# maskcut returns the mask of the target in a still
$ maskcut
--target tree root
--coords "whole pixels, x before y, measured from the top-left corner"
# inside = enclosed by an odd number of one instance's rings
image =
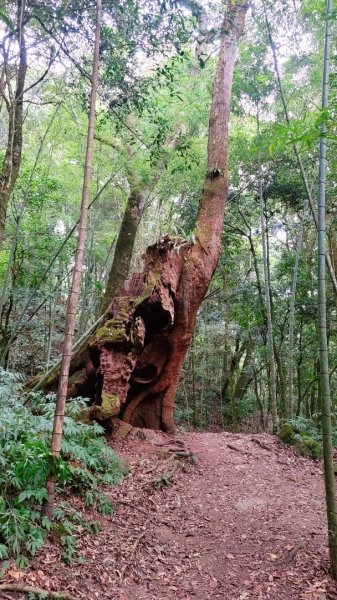
[[[252,455],[252,453],[246,449],[240,447],[230,443],[227,443],[228,448],[237,452],[249,455]]]
[[[193,460],[195,458],[192,452],[186,446],[184,442],[178,439],[174,439],[158,444],[154,444],[164,452],[168,452],[175,458],[188,458]]]
[[[273,450],[273,448],[269,445],[266,443],[257,438],[252,437],[251,440],[253,442],[260,446],[262,448],[270,452],[274,451]]]
[[[77,599],[66,591],[55,591],[57,592],[47,590],[37,587],[27,585],[19,584],[2,584],[0,587],[0,591],[7,591],[17,593],[29,593],[37,595],[47,595],[47,598],[58,600],[75,600]]]

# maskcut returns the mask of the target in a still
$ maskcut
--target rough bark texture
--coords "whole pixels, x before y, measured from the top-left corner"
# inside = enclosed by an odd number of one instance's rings
[[[146,251],[144,262],[144,272],[133,276],[125,282],[123,294],[113,299],[105,313],[103,322],[75,356],[71,366],[72,384],[68,391],[69,396],[83,395],[92,398],[91,416],[108,425],[114,415],[133,425],[174,431],[173,413],[176,391],[185,355],[192,338],[197,312],[216,268],[219,256],[225,204],[228,191],[227,156],[228,127],[232,81],[238,40],[242,34],[247,2],[230,2],[222,27],[223,35],[213,90],[209,130],[208,157],[208,169],[201,198],[196,228],[195,243],[187,243],[178,238],[164,237]]]

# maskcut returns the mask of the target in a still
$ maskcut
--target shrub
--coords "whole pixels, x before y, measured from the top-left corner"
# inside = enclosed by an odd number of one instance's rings
[[[300,439],[295,442],[295,447],[299,454],[303,456],[309,457],[315,459],[321,458],[322,454],[322,444],[314,439],[307,437]]]
[[[69,561],[73,554],[75,541],[73,534],[80,521],[83,528],[83,515],[69,506],[57,507],[55,514],[55,522],[51,523],[47,517],[41,517],[40,511],[43,501],[47,498],[46,481],[49,474],[53,472],[57,475],[57,491],[65,498],[71,493],[83,497],[86,505],[93,506],[104,514],[112,510],[111,502],[98,490],[101,484],[116,484],[120,482],[126,468],[116,454],[107,444],[103,434],[103,428],[96,423],[88,425],[76,419],[86,404],[83,398],[67,404],[61,455],[57,460],[50,455],[50,438],[52,429],[55,404],[53,395],[44,397],[41,393],[20,397],[22,377],[0,370],[0,560],[13,556],[23,565],[26,555],[33,555],[40,550],[49,531],[56,531],[65,550],[65,556]]]
[[[280,428],[279,435],[280,439],[285,443],[294,445],[298,453],[311,458],[318,459],[322,456],[322,435],[316,423],[311,419],[307,419],[303,417],[297,417],[283,422]]]
[[[289,422],[283,422],[281,425],[279,432],[279,438],[280,438],[282,442],[289,444],[294,444],[296,440],[295,433],[293,428]]]

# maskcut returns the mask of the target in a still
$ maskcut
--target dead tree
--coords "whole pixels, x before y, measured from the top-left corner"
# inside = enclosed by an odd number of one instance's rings
[[[240,0],[232,0],[228,4],[222,27],[222,38],[217,68],[213,86],[208,145],[208,166],[198,212],[194,243],[175,238],[165,237],[147,249],[144,259],[144,273],[134,275],[124,283],[123,294],[112,299],[101,324],[75,354],[71,366],[72,374],[68,391],[69,396],[85,396],[92,399],[91,416],[108,425],[114,415],[133,425],[174,431],[173,417],[176,392],[184,359],[193,335],[197,312],[204,297],[217,265],[220,252],[224,213],[228,190],[227,146],[232,82],[238,43],[243,31],[247,2]],[[43,386],[51,390],[58,378],[53,375]]]

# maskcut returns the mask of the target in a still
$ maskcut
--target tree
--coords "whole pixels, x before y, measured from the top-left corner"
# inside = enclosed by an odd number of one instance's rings
[[[88,215],[89,193],[93,154],[93,148],[96,114],[96,102],[98,83],[99,51],[101,20],[101,0],[96,0],[96,22],[95,41],[93,59],[91,90],[86,154],[83,183],[82,198],[75,259],[70,294],[68,299],[65,332],[59,383],[56,401],[51,447],[51,454],[54,459],[60,456],[62,441],[64,419],[72,348],[75,326],[75,321],[79,297],[86,237]],[[53,513],[56,479],[54,472],[48,478],[47,485],[48,499],[43,508],[43,514],[51,517]]]
[[[4,157],[0,174],[0,247],[4,238],[5,224],[8,204],[18,176],[21,163],[22,147],[23,109],[24,92],[27,69],[27,53],[25,39],[24,23],[26,2],[23,0],[18,0],[17,5],[17,13],[15,29],[18,41],[18,61],[15,86],[14,90],[12,86],[10,71],[11,64],[10,57],[10,44],[12,40],[12,33],[4,37],[1,47],[3,59],[3,76],[0,88],[1,95],[5,102],[8,114],[8,138]]]
[[[174,427],[173,413],[176,391],[184,358],[193,335],[197,311],[210,283],[219,258],[224,211],[228,190],[227,145],[232,81],[238,42],[242,34],[248,3],[239,1],[228,3],[222,26],[222,37],[218,63],[213,86],[208,145],[208,165],[195,230],[195,238],[190,241],[166,236],[146,250],[144,273],[136,275],[124,283],[124,296],[113,299],[104,317],[104,322],[86,343],[86,362],[73,360],[71,369],[74,374],[68,393],[86,395],[94,400],[92,415],[103,421],[107,421],[116,414],[128,422],[172,431]]]
[[[271,301],[270,282],[270,274],[267,242],[266,235],[266,227],[264,211],[265,210],[263,192],[263,186],[261,164],[260,153],[259,156],[259,193],[260,215],[263,257],[264,275],[265,307],[266,307],[267,323],[267,339],[269,362],[270,388],[271,410],[273,430],[275,434],[277,432],[278,418],[277,410],[276,387],[276,380],[274,356],[274,342]],[[260,142],[260,133],[259,114],[257,108],[257,121],[258,139]]]
[[[326,219],[325,215],[326,207],[325,201],[326,189],[326,169],[327,135],[326,117],[324,115],[321,127],[319,168],[318,224],[318,296],[319,318],[318,324],[320,357],[320,383],[322,416],[324,472],[330,555],[332,575],[337,580],[337,511],[333,454],[330,387],[329,374],[328,344],[327,331],[326,302],[326,275],[325,271],[326,257]],[[330,54],[330,23],[332,12],[332,0],[327,0],[325,40],[323,68],[322,101],[322,112],[326,111],[328,107]]]

